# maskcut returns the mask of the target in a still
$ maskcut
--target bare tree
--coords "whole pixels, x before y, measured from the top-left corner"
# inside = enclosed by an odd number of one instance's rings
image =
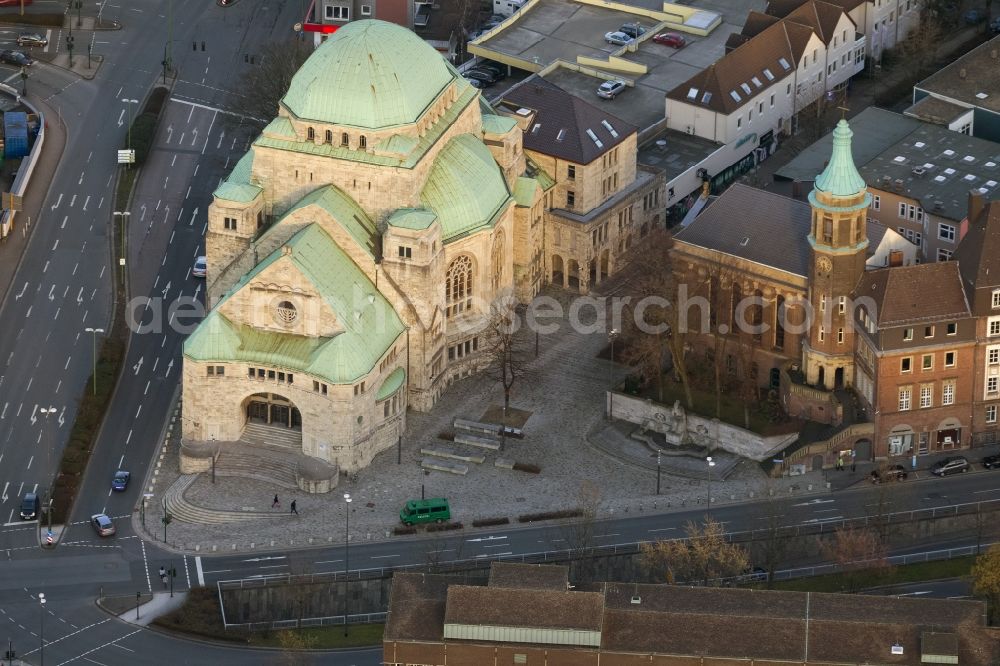
[[[824,555],[839,567],[845,591],[854,592],[860,588],[866,574],[878,576],[887,574],[891,569],[886,545],[876,529],[845,527],[837,530],[832,541],[824,542],[822,549]]]
[[[238,89],[244,91],[254,91],[250,95],[240,95],[238,103],[247,121],[261,129],[277,115],[279,103],[287,92],[293,77],[313,50],[296,38],[267,43],[260,51],[259,58],[250,68],[240,75]],[[224,116],[230,119],[234,116]]]
[[[486,344],[485,355],[488,360],[488,375],[501,385],[504,395],[504,413],[506,422],[506,411],[510,406],[511,391],[516,382],[525,372],[527,365],[527,352],[521,337],[517,335],[519,320],[515,310],[516,304],[514,297],[508,294],[496,299],[491,305],[491,311],[485,332]]]
[[[624,323],[628,344],[625,356],[628,363],[642,369],[644,376],[656,382],[658,402],[664,402],[664,368],[669,357],[676,378],[681,382],[688,408],[693,409],[694,405],[686,356],[688,329],[684,322],[686,315],[678,307],[682,300],[682,277],[675,273],[670,258],[673,242],[672,236],[666,230],[658,229],[650,233],[642,243],[635,246],[630,251],[629,263],[636,276],[630,283],[632,300]]]
[[[749,556],[743,548],[726,540],[722,524],[707,517],[703,527],[690,522],[685,527],[686,539],[666,540],[643,544],[641,548],[643,563],[654,576],[671,584],[679,582],[690,583],[699,581],[704,585],[741,575],[749,567]]]
[[[563,541],[568,549],[578,551],[580,556],[576,561],[575,579],[582,584],[592,582],[596,575],[596,565],[594,552],[597,516],[601,500],[601,495],[599,487],[591,481],[585,480],[581,484],[578,496],[578,506],[582,513],[581,517],[561,527],[560,532]]]

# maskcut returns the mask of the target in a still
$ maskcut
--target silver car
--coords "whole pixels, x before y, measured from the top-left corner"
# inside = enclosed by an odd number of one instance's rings
[[[613,99],[626,88],[626,84],[620,80],[610,80],[604,82],[597,90],[597,95],[602,98],[607,99]]]
[[[620,31],[613,31],[605,34],[605,41],[606,41],[614,45],[626,45],[632,42],[633,40],[630,36]]]

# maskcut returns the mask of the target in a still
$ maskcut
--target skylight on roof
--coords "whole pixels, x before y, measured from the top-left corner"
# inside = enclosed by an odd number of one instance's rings
[[[606,120],[602,120],[602,125],[608,130],[612,137],[616,138],[619,136],[618,133],[612,125]]]
[[[763,85],[759,78],[756,76],[752,76],[751,80],[754,85],[759,88]]]
[[[954,169],[952,168],[946,168],[944,171],[945,174],[950,176],[956,173]]]
[[[591,129],[587,129],[586,132],[587,134],[592,140],[598,148],[602,148],[604,143],[600,141],[596,135]]]
[[[980,187],[976,190],[981,194],[986,194],[988,191],[988,189],[984,187]]]
[[[914,143],[914,146],[917,148],[921,148],[925,147],[926,144],[925,143],[921,141],[918,141]]]
[[[934,168],[935,165],[931,163],[924,163],[923,166],[924,169],[929,169]]]
[[[990,96],[989,95],[988,93],[980,92],[978,92],[975,96],[979,99],[985,99]]]
[[[697,88],[690,88],[687,95],[688,100],[689,99],[696,99],[699,92]]]
[[[529,109],[525,108],[519,108],[515,113],[522,116],[526,116],[530,115],[531,111]]]
[[[712,93],[709,91],[705,91],[702,97],[701,102],[705,104],[709,103],[712,97]]]
[[[740,96],[735,90],[731,90],[730,93],[731,97],[735,100],[734,101],[738,102],[742,101]]]
[[[996,163],[992,161],[988,161],[983,165],[988,168],[992,168],[996,167]]]
[[[902,156],[897,156],[892,160],[897,163],[902,163],[906,161],[906,158]]]
[[[787,71],[791,70],[791,67],[787,60],[783,57],[779,58],[779,64]]]
[[[968,174],[963,177],[964,179],[965,180],[970,182],[975,180],[976,178],[973,174]]]
[[[937,175],[939,176],[935,176],[934,180],[939,183],[947,181],[945,177],[941,175]]]
[[[986,180],[985,186],[991,188],[995,187],[997,185],[997,181],[992,180],[988,180],[987,182]]]
[[[950,149],[946,149],[944,152],[944,155],[951,157],[955,155],[955,151],[954,151]]]
[[[565,128],[561,128],[557,134],[556,141],[560,141],[564,140],[566,133],[567,130]]]
[[[538,132],[541,126],[541,124],[540,123],[536,123],[532,128],[531,132],[534,134]]]
[[[746,83],[741,83],[740,86],[747,95],[751,95],[751,90],[750,86]]]
[[[774,81],[775,77],[771,71],[767,68],[766,67],[763,71],[763,72],[765,76],[769,81]]]

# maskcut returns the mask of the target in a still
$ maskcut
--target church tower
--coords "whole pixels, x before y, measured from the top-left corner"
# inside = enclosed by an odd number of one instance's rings
[[[851,146],[852,132],[846,120],[841,119],[833,132],[833,146],[830,162],[816,179],[808,198],[811,206],[812,223],[808,241],[811,247],[809,293],[813,316],[807,339],[803,345],[803,367],[808,383],[831,390],[852,383],[854,340],[850,296],[865,268],[867,246],[866,217],[872,198],[853,161]]]

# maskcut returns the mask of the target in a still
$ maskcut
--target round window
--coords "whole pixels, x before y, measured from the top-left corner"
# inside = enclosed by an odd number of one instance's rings
[[[297,311],[294,304],[288,301],[283,301],[278,304],[275,313],[275,317],[278,323],[285,326],[288,326],[294,323],[297,317]]]

